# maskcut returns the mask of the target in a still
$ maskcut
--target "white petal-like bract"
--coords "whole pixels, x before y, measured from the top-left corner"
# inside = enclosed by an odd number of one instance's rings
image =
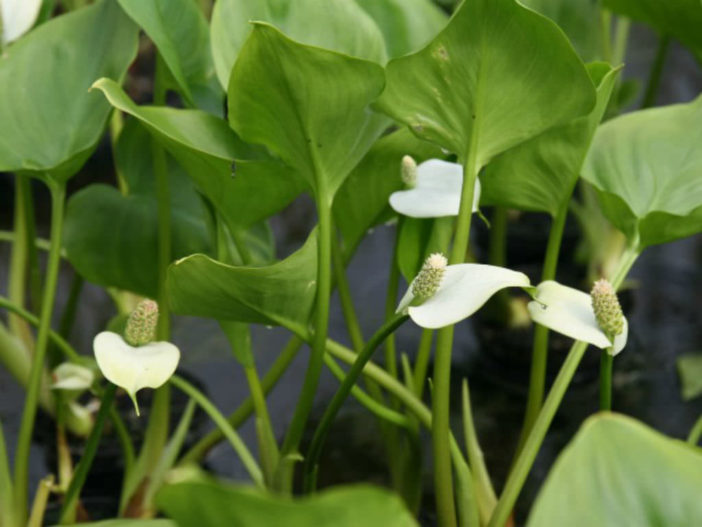
[[[138,411],[135,395],[138,390],[146,387],[157,388],[164,384],[175,373],[180,357],[180,352],[176,346],[168,342],[154,342],[138,347],[129,346],[119,334],[111,332],[101,332],[95,337],[93,345],[98,366],[105,377],[111,382],[125,389],[133,400]]]
[[[31,28],[34,24],[39,13],[42,2],[41,0],[0,0],[0,13],[2,41],[3,46],[17,39]]]
[[[416,186],[411,189],[394,192],[389,199],[391,207],[397,212],[406,216],[417,218],[428,218],[458,215],[460,206],[463,171],[462,166],[458,164],[436,159],[430,159],[418,165]],[[481,189],[479,179],[476,178],[473,208],[474,213],[478,210]]]
[[[92,370],[86,367],[72,363],[62,363],[53,370],[52,375],[52,381],[51,388],[59,390],[77,390],[82,391],[91,387],[95,376]]]
[[[398,307],[398,313],[406,310],[414,322],[423,328],[434,329],[454,324],[470,316],[483,306],[488,299],[500,290],[509,287],[529,287],[530,283],[529,279],[525,274],[501,267],[489,265],[468,263],[464,264],[450,265],[446,267],[443,279],[436,293],[419,306],[410,306],[414,298],[411,284]]]
[[[565,286],[554,281],[545,281],[537,286],[534,300],[527,305],[533,321],[576,340],[587,342],[603,349],[608,349],[613,345],[597,323],[593,309],[590,295],[577,289]],[[623,332],[615,337],[613,351],[615,355],[621,351],[626,344],[628,333],[628,323],[625,317]]]

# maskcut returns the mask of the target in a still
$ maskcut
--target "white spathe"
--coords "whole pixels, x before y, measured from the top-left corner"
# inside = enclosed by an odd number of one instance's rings
[[[576,340],[587,342],[607,351],[612,347],[612,343],[598,325],[592,306],[592,301],[589,294],[573,288],[565,286],[554,281],[545,281],[537,286],[533,301],[528,304],[528,309],[533,321]],[[623,332],[615,337],[613,345],[613,355],[617,354],[625,347],[628,336],[628,323],[625,317]]]
[[[418,165],[417,172],[416,187],[406,190],[394,192],[389,199],[391,207],[397,212],[406,216],[417,218],[432,218],[458,215],[460,206],[463,177],[462,165],[437,159],[430,159]],[[479,179],[476,178],[474,193],[473,212],[477,212],[480,199],[481,189]]]
[[[138,415],[139,411],[136,399],[136,392],[143,388],[157,388],[163,385],[174,373],[179,362],[180,354],[179,349],[174,345],[168,342],[154,342],[138,347],[131,346],[118,334],[111,332],[101,332],[95,338],[93,343],[94,351],[98,366],[105,377],[111,382],[124,389],[129,394],[133,401]]]
[[[2,44],[3,46],[17,39],[26,32],[34,25],[40,10],[42,0],[0,0],[0,32],[2,35]]]
[[[57,390],[82,391],[90,388],[93,383],[95,375],[91,369],[74,363],[62,363],[53,370],[52,375],[52,381],[51,388]]]
[[[447,266],[439,288],[433,296],[418,306],[410,305],[414,299],[411,283],[396,312],[406,312],[416,324],[424,328],[435,329],[454,324],[470,316],[483,306],[488,299],[500,290],[509,287],[530,287],[530,280],[525,274],[501,267],[489,265],[468,263]]]

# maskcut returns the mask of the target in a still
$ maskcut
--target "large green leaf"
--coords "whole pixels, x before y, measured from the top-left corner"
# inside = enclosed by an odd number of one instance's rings
[[[690,103],[651,109],[631,113],[609,121],[598,129],[583,169],[583,177],[596,187],[605,214],[614,225],[624,232],[631,243],[643,248],[650,245],[663,243],[702,231],[702,126],[702,96]]]
[[[334,193],[384,129],[387,121],[367,107],[381,92],[383,85],[383,69],[375,63],[301,44],[291,40],[269,24],[256,24],[233,69],[228,93],[230,124],[243,139],[251,143],[264,145],[305,178],[318,197],[331,204]]]
[[[698,397],[702,394],[702,353],[684,355],[678,358],[677,363],[677,367],[680,379],[682,398],[686,401]]]
[[[559,25],[569,38],[581,57],[586,61],[602,60],[602,30],[600,6],[598,0],[522,0],[521,3],[551,19]]]
[[[157,505],[182,526],[218,527],[222,526],[241,527],[417,527],[417,523],[406,509],[399,497],[384,489],[363,485],[336,488],[320,492],[309,497],[298,499],[283,497],[249,487],[233,486],[207,482],[185,483],[164,486],[157,495]]]
[[[101,184],[88,185],[69,200],[64,227],[64,245],[68,259],[81,275],[90,281],[105,286],[128,290],[145,296],[156,297],[158,280],[158,234],[157,203],[152,172],[151,137],[137,120],[131,120],[120,134],[116,149],[116,167],[124,178],[128,187],[128,195],[123,195],[115,188]],[[172,160],[168,169],[171,201],[172,260],[198,252],[210,253],[213,248],[211,218],[189,179]]]
[[[604,0],[603,5],[609,9],[650,25],[662,34],[672,36],[691,49],[696,55],[698,60],[702,61],[702,15],[702,2],[694,0]]]
[[[4,51],[0,64],[0,171],[37,171],[59,180],[65,180],[75,173],[91,153],[102,133],[110,107],[99,94],[87,93],[91,85],[98,77],[107,76],[120,80],[135,56],[137,47],[137,28],[123,12],[114,0],[104,0],[94,5],[57,18],[38,27]]]
[[[314,231],[302,248],[284,260],[265,267],[248,267],[227,265],[199,253],[179,260],[169,267],[167,287],[173,311],[179,314],[254,323],[281,325],[294,330],[305,329],[313,306],[316,289],[316,231]]]
[[[383,32],[388,53],[391,58],[401,56],[418,50],[429,42],[446,25],[448,18],[442,10],[429,0],[355,0],[374,20]]]
[[[475,155],[478,167],[482,167],[494,156],[552,127],[588,113],[595,104],[595,90],[584,66],[560,29],[550,20],[520,5],[514,0],[466,0],[458,9],[445,29],[425,48],[418,53],[390,61],[386,69],[387,85],[377,106],[397,120],[410,126],[419,137],[432,141],[464,158],[469,150]]]
[[[403,155],[411,155],[418,163],[430,158],[440,158],[444,156],[439,148],[432,144],[418,139],[406,129],[401,129],[379,139],[346,179],[335,196],[333,207],[334,221],[343,236],[345,257],[349,257],[370,228],[391,217],[388,200],[391,193],[403,188],[400,166]]]
[[[347,0],[247,0],[217,0],[212,15],[211,28],[212,50],[218,78],[225,89],[229,86],[230,74],[245,41],[252,29],[251,21],[261,21],[270,23],[297,41],[365,59],[383,63],[385,59],[385,47],[382,34],[376,24],[354,1]]]
[[[224,121],[199,110],[186,110],[164,107],[137,106],[117,84],[108,79],[102,79],[95,84],[115,107],[139,119],[185,169],[198,188],[210,201],[232,230],[246,227],[265,219],[285,207],[302,191],[303,182],[284,165],[241,141]]]
[[[528,527],[551,527],[556,526],[581,527],[618,527],[625,526],[648,527],[687,527],[698,524],[702,515],[702,501],[699,496],[702,485],[702,452],[679,441],[671,439],[630,418],[613,414],[601,414],[588,420],[558,459],[538,497],[529,519]]]
[[[552,128],[498,156],[489,163],[481,177],[482,189],[481,204],[501,205],[521,210],[542,211],[555,216],[564,201],[569,199],[579,175],[586,155],[596,129],[607,107],[618,72],[604,63],[594,63],[587,67],[597,88],[597,103],[589,115],[578,118],[566,124]]]
[[[205,18],[197,3],[191,0],[118,0],[124,10],[136,23],[140,25],[154,42],[175,80],[179,91],[190,105],[196,105],[196,101],[207,91],[219,96],[219,105],[221,109],[224,96],[216,79],[210,47],[209,27]]]

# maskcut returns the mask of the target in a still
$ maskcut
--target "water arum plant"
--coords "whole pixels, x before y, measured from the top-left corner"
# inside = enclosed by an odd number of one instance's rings
[[[616,293],[646,248],[702,233],[702,98],[620,114],[633,99],[634,71],[619,79],[625,62],[639,62],[626,43],[631,17],[657,28],[662,36],[641,107],[655,103],[671,38],[699,55],[700,1],[558,0],[95,0],[0,2],[0,188],[14,188],[0,233],[1,285],[0,362],[26,394],[20,423],[4,412],[0,429],[0,527],[68,525],[104,517],[93,505],[93,476],[118,483],[108,495],[114,527],[190,525],[418,527],[421,518],[434,517],[440,527],[502,527],[506,526],[699,524],[699,452],[612,411],[612,366],[632,332],[645,352],[658,344],[641,322],[669,320],[646,309],[660,276],[697,276],[695,264],[652,275],[645,265],[638,268],[633,312],[620,307]],[[584,423],[554,465],[534,505],[519,497],[545,441],[558,410]],[[600,350],[600,415],[578,416],[565,397],[590,345]],[[502,416],[518,414],[492,394],[479,393],[507,375],[514,394],[527,394],[523,425],[518,432]],[[56,438],[57,462],[40,481],[29,472],[32,437]],[[476,313],[495,295],[523,306],[520,329]],[[694,402],[687,402],[670,431],[694,444],[702,429]],[[220,475],[219,456],[207,456],[223,440],[236,456],[234,484],[214,480],[198,463]],[[371,413],[373,422],[334,434],[345,411]],[[615,411],[649,403],[648,382],[617,401]],[[184,338],[198,343],[186,378],[176,374]],[[577,254],[589,273],[569,261],[582,233],[568,225],[573,212],[591,245]],[[679,362],[688,397],[694,396],[695,361]],[[451,425],[460,410],[453,404],[458,370],[462,378],[462,433]],[[473,217],[491,207],[492,225],[474,225]],[[541,213],[549,227],[517,230]],[[385,481],[387,489],[331,483]],[[576,341],[562,358],[551,352],[570,338]],[[656,390],[664,386],[671,368],[658,368]],[[119,444],[120,459],[110,464],[108,441]],[[362,440],[362,463],[352,456],[355,438]],[[147,409],[137,392],[155,388]],[[590,375],[582,375],[585,400],[591,399]],[[498,495],[493,475],[507,475]],[[561,369],[549,384],[547,364]],[[216,360],[216,376],[202,362]],[[599,233],[616,232],[613,245]],[[50,419],[37,420],[39,404]],[[203,431],[202,414],[214,425]]]

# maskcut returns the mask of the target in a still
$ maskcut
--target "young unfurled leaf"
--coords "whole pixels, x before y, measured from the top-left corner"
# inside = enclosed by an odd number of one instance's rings
[[[387,119],[372,112],[368,106],[381,92],[384,80],[383,69],[377,64],[338,53],[300,44],[288,38],[270,25],[257,23],[239,55],[232,73],[229,88],[229,120],[232,127],[248,143],[264,145],[304,178],[317,197],[331,204],[335,192],[387,125]]]
[[[663,526],[694,526],[702,516],[702,502],[699,498],[699,490],[702,486],[702,453],[680,441],[667,437],[628,417],[605,413],[591,418],[584,423],[575,437],[559,457],[550,473],[529,517],[528,527],[546,527],[559,526],[578,527]]]
[[[375,23],[355,2],[344,0],[217,0],[213,9],[211,25],[212,50],[218,78],[225,89],[229,86],[230,74],[243,45],[252,29],[251,21],[268,22],[296,41],[383,64],[386,56],[383,36]]]
[[[5,50],[0,63],[0,171],[36,171],[42,178],[49,177],[63,181],[74,175],[91,153],[101,135],[111,108],[99,94],[87,92],[94,80],[102,76],[121,79],[135,56],[137,48],[137,27],[122,11],[115,1],[103,1],[58,17],[40,26]]]
[[[494,156],[552,127],[588,113],[595,104],[595,92],[584,66],[560,29],[551,21],[511,0],[470,0],[462,3],[444,30],[425,48],[417,53],[393,60],[388,64],[386,89],[377,104],[380,109],[409,127],[420,137],[434,142],[465,159],[469,150],[475,155],[477,167],[482,167]]]
[[[598,129],[583,168],[583,177],[597,189],[603,211],[609,220],[626,235],[630,243],[640,249],[702,232],[702,150],[699,146],[702,142],[702,96],[692,102],[634,112],[608,121]]]

